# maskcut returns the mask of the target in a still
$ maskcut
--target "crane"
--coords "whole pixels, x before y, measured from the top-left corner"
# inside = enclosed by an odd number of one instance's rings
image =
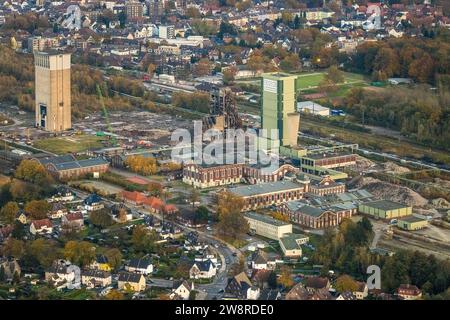
[[[112,132],[113,131],[110,123],[108,114],[104,102],[103,97],[100,86],[97,83],[96,87],[99,98],[100,103],[105,117],[107,128],[110,134],[110,138],[112,146],[116,146],[117,144],[115,137]]]

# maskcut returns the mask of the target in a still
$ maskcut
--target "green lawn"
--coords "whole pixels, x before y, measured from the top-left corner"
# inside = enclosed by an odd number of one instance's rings
[[[46,150],[46,151],[58,154],[75,153],[82,152],[91,149],[97,149],[103,146],[101,142],[106,137],[99,137],[92,135],[83,135],[75,136],[76,135],[68,137],[57,137],[39,140],[34,142],[33,146],[40,149]]]
[[[317,87],[323,79],[325,75],[325,72],[316,72],[318,73],[302,74],[297,75],[300,79],[300,90],[306,90]],[[339,85],[350,85],[350,86],[354,83],[361,83],[365,81],[363,76],[358,74],[350,73],[344,73],[344,83]]]

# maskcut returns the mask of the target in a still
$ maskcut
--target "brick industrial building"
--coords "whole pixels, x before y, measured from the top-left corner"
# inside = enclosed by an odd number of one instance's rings
[[[284,164],[274,170],[269,170],[263,167],[244,164],[207,165],[200,165],[192,163],[185,165],[183,169],[183,182],[184,182],[198,188],[206,188],[240,183],[244,180],[250,184],[274,182],[281,180],[288,172],[296,173],[300,170],[289,164]]]

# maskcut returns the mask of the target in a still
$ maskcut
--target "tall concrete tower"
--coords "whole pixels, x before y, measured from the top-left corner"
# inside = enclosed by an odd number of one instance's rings
[[[60,132],[71,128],[71,54],[54,51],[38,51],[34,53],[35,61],[35,82],[36,126],[51,132]]]
[[[267,150],[278,148],[282,146],[296,146],[299,127],[299,114],[296,109],[296,81],[297,77],[292,75],[280,73],[271,73],[263,74],[262,93],[261,124],[261,128],[266,130]],[[272,136],[275,131],[279,135],[277,139]]]

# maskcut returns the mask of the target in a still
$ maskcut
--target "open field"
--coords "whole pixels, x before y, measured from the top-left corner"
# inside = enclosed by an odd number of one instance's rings
[[[40,149],[46,150],[46,151],[58,154],[72,153],[76,153],[85,151],[89,149],[94,149],[103,147],[101,141],[105,139],[105,137],[99,137],[92,135],[76,135],[68,137],[57,137],[39,140],[34,142],[33,146]]]
[[[124,190],[124,189],[114,185],[100,181],[88,180],[82,180],[84,181],[75,182],[78,186],[84,190],[88,190],[92,192],[96,192],[102,195],[112,195],[117,194]]]

